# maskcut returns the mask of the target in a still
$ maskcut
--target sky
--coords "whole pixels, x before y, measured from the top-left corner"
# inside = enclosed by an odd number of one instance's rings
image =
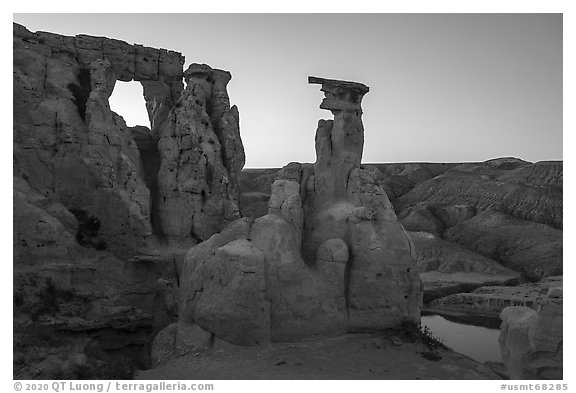
[[[13,20],[33,31],[47,31],[67,35],[86,34],[114,38],[134,43],[181,52],[186,58],[185,70],[190,63],[202,63],[232,72],[232,79],[228,87],[231,103],[239,106],[240,130],[246,153],[246,168],[280,167],[292,161],[315,162],[314,137],[318,120],[332,118],[331,113],[318,108],[323,96],[318,85],[308,85],[307,76],[362,82],[371,88],[363,100],[365,139],[363,162],[465,162],[512,156],[529,161],[562,160],[563,135],[562,130],[562,44],[563,14],[14,14]],[[111,108],[124,117],[129,125],[149,125],[140,84],[117,82],[111,101]]]

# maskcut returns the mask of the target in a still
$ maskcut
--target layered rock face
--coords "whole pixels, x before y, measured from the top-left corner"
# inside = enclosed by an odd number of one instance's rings
[[[409,232],[409,236],[413,243],[416,251],[416,269],[424,285],[424,302],[428,303],[434,299],[456,293],[470,291],[482,286],[491,285],[509,285],[518,283],[520,279],[520,274],[514,270],[506,268],[492,259],[470,250],[456,243],[438,238],[428,232]],[[427,304],[432,307],[438,307],[439,303]]]
[[[413,256],[410,241],[397,219],[391,204],[382,188],[378,185],[373,170],[360,166],[363,144],[363,128],[361,118],[361,101],[368,88],[360,83],[311,78],[310,83],[320,83],[326,96],[320,107],[334,112],[334,120],[320,120],[316,136],[317,162],[313,165],[292,163],[283,168],[272,185],[267,214],[256,219],[244,218],[231,224],[219,234],[191,249],[186,257],[181,283],[180,322],[188,326],[197,326],[210,333],[217,339],[240,345],[256,345],[274,341],[290,341],[338,335],[350,331],[374,330],[397,326],[406,321],[418,323],[420,316],[421,284],[413,265]]]
[[[518,285],[490,285],[486,284],[470,292],[466,292],[454,293],[450,295],[433,300],[427,304],[429,308],[459,313],[472,313],[490,316],[498,317],[505,308],[517,306],[526,307],[536,310],[548,299],[547,292],[554,287],[562,287],[563,276],[550,276],[536,283],[526,283]]]
[[[397,205],[400,210],[424,204],[442,206],[465,205],[474,208],[478,212],[496,210],[517,219],[545,224],[562,230],[562,164],[557,162],[541,162],[533,164],[513,158],[507,159],[503,158],[479,163],[462,164],[441,175],[420,183],[399,198]]]
[[[193,65],[183,73],[184,58],[180,53],[134,45],[112,39],[82,35],[71,37],[42,32],[33,33],[14,23],[14,111],[13,150],[14,288],[15,374],[23,378],[78,378],[79,369],[89,373],[85,377],[126,377],[124,371],[115,374],[97,361],[112,365],[120,357],[135,360],[129,367],[146,367],[150,340],[154,333],[175,320],[179,271],[183,255],[190,246],[218,231],[229,221],[238,217],[238,174],[245,161],[238,128],[238,110],[230,105],[226,89],[231,74],[207,66]],[[108,101],[118,80],[142,83],[151,127],[127,127],[122,117],[111,111]],[[186,201],[186,211],[166,207],[179,204],[179,198]],[[199,198],[187,198],[190,188],[198,192]]]
[[[502,323],[499,341],[503,360],[511,379],[551,379],[558,380],[563,379],[563,295],[562,286],[554,286],[549,289],[547,299],[541,304],[537,310],[525,307],[509,307],[504,309],[501,314]]]

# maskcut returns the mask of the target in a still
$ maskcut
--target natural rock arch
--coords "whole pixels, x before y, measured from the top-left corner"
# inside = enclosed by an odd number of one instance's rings
[[[230,104],[226,89],[231,74],[202,65],[192,65],[186,75],[190,87],[184,88],[184,57],[178,52],[146,47],[108,38],[83,35],[72,37],[43,32],[32,33],[22,26],[14,23],[14,124],[15,160],[22,176],[27,177],[39,192],[54,199],[69,209],[84,211],[99,220],[101,236],[115,253],[146,253],[159,246],[158,240],[167,241],[179,248],[184,249],[216,233],[228,222],[239,217],[238,200],[238,174],[244,164],[244,151],[240,137],[238,109]],[[122,118],[110,111],[109,98],[117,81],[135,81],[141,83],[150,123],[150,132],[138,127],[127,127]],[[190,88],[203,78],[204,96],[198,98]],[[191,152],[206,162],[185,162],[180,159]],[[193,113],[204,121],[193,124],[182,120]],[[191,197],[189,187],[193,181],[200,190],[198,196]],[[194,180],[189,179],[195,169],[203,172]]]

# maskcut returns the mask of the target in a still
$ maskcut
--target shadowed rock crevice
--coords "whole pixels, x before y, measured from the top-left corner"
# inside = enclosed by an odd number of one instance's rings
[[[91,90],[91,86],[90,69],[80,69],[77,78],[79,84],[73,83],[69,83],[67,86],[73,96],[73,100],[78,110],[80,116],[84,121],[86,118],[86,104],[90,94]]]
[[[153,234],[162,238],[163,236],[158,215],[158,208],[156,203],[158,196],[158,181],[157,177],[161,161],[160,154],[158,148],[158,138],[154,136],[148,127],[139,126],[130,127],[130,131],[139,151],[142,164],[144,179],[146,185],[150,192],[150,199],[151,203],[150,218]]]

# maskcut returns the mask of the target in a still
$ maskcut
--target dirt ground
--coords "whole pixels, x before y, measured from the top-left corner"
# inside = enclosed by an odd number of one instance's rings
[[[427,347],[420,342],[411,340],[388,334],[348,334],[340,337],[296,343],[275,343],[267,347],[237,347],[220,342],[216,343],[213,347],[168,360],[154,369],[139,371],[135,374],[135,379],[258,380],[296,379],[305,380],[315,379],[336,380],[398,380],[419,379],[423,380],[488,379],[502,379],[489,368],[465,356],[444,348],[439,349],[434,353],[441,356],[423,356],[427,351]]]

